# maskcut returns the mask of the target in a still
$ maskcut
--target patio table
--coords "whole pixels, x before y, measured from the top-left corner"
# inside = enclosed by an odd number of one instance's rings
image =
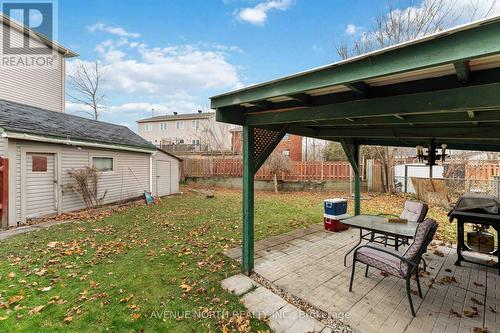
[[[413,239],[418,223],[414,222],[402,223],[389,223],[387,218],[385,217],[373,215],[358,215],[341,221],[342,223],[354,228],[358,228],[360,232],[359,240],[355,246],[347,252],[344,258],[344,267],[346,264],[347,256],[360,245],[363,240],[373,241],[374,233],[378,234],[395,237],[396,240],[394,246],[397,251],[399,244],[398,239],[402,239],[406,240]],[[369,231],[363,234],[363,230]]]

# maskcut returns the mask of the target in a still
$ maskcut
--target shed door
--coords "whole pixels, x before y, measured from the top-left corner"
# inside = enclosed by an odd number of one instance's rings
[[[156,185],[155,192],[156,196],[162,196],[166,195],[171,194],[171,181],[170,162],[168,161],[156,160]]]
[[[26,217],[30,218],[57,213],[56,179],[55,156],[54,154],[35,153],[26,153]]]

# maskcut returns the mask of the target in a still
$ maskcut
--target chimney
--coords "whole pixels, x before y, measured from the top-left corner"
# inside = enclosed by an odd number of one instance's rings
[[[178,115],[178,112],[174,111],[173,113],[174,115]]]
[[[198,110],[198,113],[201,114],[202,112],[202,110]]]

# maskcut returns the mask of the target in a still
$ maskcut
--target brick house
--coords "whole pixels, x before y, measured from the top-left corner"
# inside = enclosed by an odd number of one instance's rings
[[[303,137],[298,135],[286,134],[282,140],[274,150],[277,151],[284,155],[289,156],[292,161],[302,161],[302,145]],[[242,152],[242,130],[240,127],[231,129],[231,150],[236,153],[241,154]]]

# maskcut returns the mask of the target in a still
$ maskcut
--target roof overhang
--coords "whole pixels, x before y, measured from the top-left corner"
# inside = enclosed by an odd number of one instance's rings
[[[68,138],[63,138],[43,136],[26,133],[9,131],[5,131],[0,128],[0,133],[2,137],[10,139],[22,140],[55,144],[59,144],[71,146],[94,148],[107,149],[128,151],[133,152],[145,153],[150,154],[155,152],[157,148],[147,148],[112,144],[79,140],[76,140]]]
[[[59,44],[48,38],[42,34],[19,23],[13,19],[6,15],[0,12],[0,23],[7,25],[12,28],[44,44],[48,47],[62,54],[66,58],[70,58],[79,56],[79,54],[67,48],[66,48]]]
[[[430,142],[447,143],[450,148],[478,150],[500,150],[500,17],[494,17],[326,66],[212,97],[211,104],[216,111],[217,121],[278,130],[286,126],[289,133],[336,141],[349,140],[364,144],[411,146]]]

